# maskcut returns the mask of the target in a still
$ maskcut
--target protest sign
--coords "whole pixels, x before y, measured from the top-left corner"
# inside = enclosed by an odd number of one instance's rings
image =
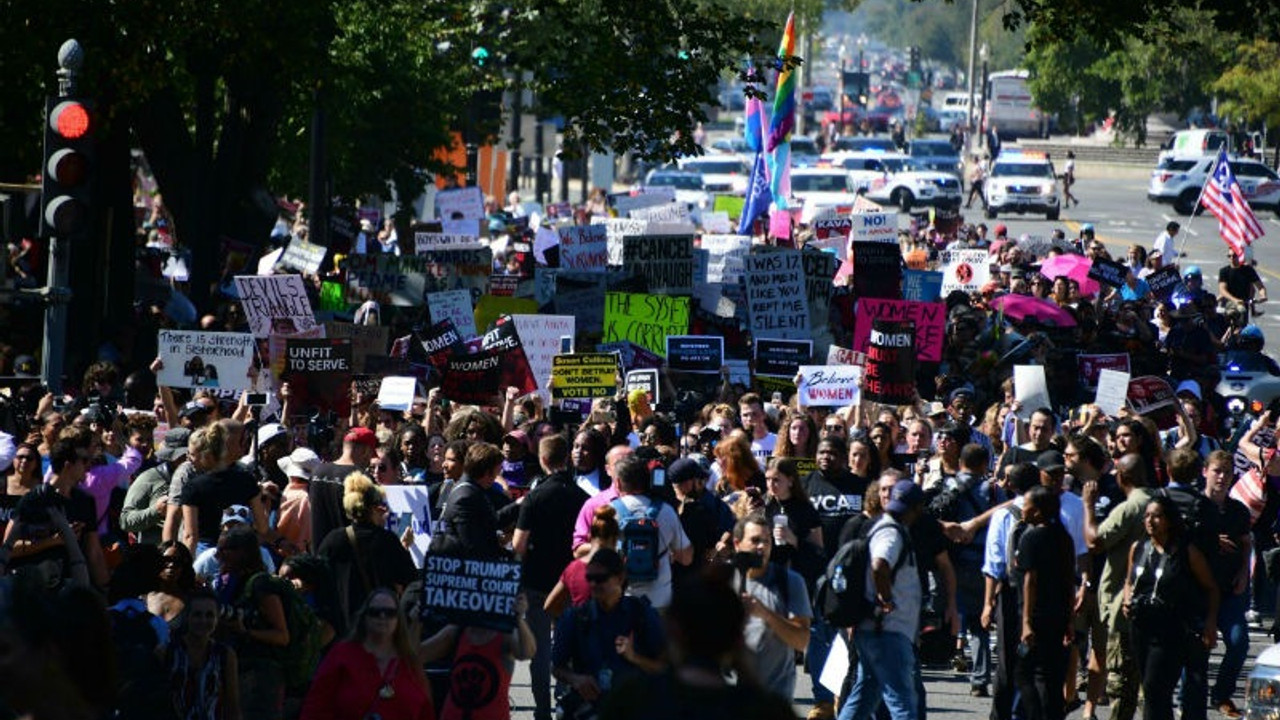
[[[827,359],[827,365],[854,365],[863,366],[866,362],[866,357],[865,353],[833,345],[828,348]]]
[[[256,338],[267,338],[270,334],[291,335],[306,331],[317,326],[301,275],[281,275],[259,276],[235,276],[236,289],[252,333]]]
[[[575,318],[577,331],[588,336],[599,336],[604,325],[605,295],[609,287],[610,274],[576,271],[571,272],[562,270],[558,273],[554,282],[555,295],[552,307],[557,312],[564,315],[571,315]]]
[[[480,224],[483,220],[473,219],[441,219],[440,222],[442,234],[468,236],[478,238],[480,234]]]
[[[802,339],[810,336],[809,312],[805,295],[805,282],[803,261],[800,250],[785,250],[751,255],[744,257],[745,281],[750,325],[754,338]]]
[[[623,266],[624,237],[644,235],[648,230],[651,223],[645,220],[626,218],[609,218],[604,221],[606,232],[606,237],[608,253],[608,264],[612,266]]]
[[[536,301],[530,298],[502,297],[491,295],[482,295],[477,303],[474,314],[476,328],[487,330],[502,315],[524,314],[534,314],[539,310]]]
[[[886,242],[880,239],[858,239],[852,243],[853,261],[853,285],[855,294],[860,298],[871,297],[897,298],[901,296],[902,261],[901,252],[896,240]],[[860,218],[873,216],[854,216]]]
[[[1125,264],[1096,256],[1092,261],[1088,274],[1088,278],[1113,287],[1118,287],[1124,284],[1126,278],[1129,273],[1129,268]]]
[[[576,322],[573,315],[512,314],[512,318],[531,371],[538,386],[545,399],[550,399],[545,386],[550,375],[553,357],[560,352],[560,339],[566,336],[574,338]]]
[[[943,274],[941,292],[944,297],[956,289],[967,293],[979,292],[991,279],[990,266],[990,258],[986,250],[962,250],[942,251],[939,256],[939,267]]]
[[[829,304],[832,291],[832,282],[839,263],[836,257],[828,253],[806,249],[801,254],[803,262],[807,301],[810,313],[810,327],[816,330],[825,330],[828,325]]]
[[[397,537],[401,537],[406,528],[412,528],[414,543],[408,549],[417,567],[421,569],[430,544],[432,532],[431,504],[427,487],[421,483],[417,485],[386,485],[381,487],[385,494],[388,511],[386,529]]]
[[[291,239],[278,263],[289,269],[303,274],[312,275],[317,273],[327,254],[327,250],[325,246],[309,242],[296,237]]]
[[[745,197],[737,195],[714,195],[712,205],[714,211],[727,213],[731,220],[736,220],[740,219],[745,206]]]
[[[615,377],[618,370],[618,360],[616,356],[605,353],[575,354],[557,355],[553,357],[551,394],[553,398],[592,398],[611,397],[618,391]]]
[[[420,345],[431,364],[438,367],[443,367],[448,356],[461,345],[464,339],[450,320],[446,319],[435,324],[424,332],[419,339]]]
[[[661,402],[661,395],[658,369],[637,369],[626,373],[626,389],[629,395],[633,390],[644,390],[648,395],[650,404],[655,406]]]
[[[318,326],[311,330],[291,335],[271,334],[267,340],[267,347],[269,367],[269,371],[272,379],[278,381],[284,377],[286,369],[286,343],[289,338],[302,339],[315,339],[328,337],[326,327]]]
[[[665,363],[664,359],[660,356],[631,342],[615,342],[599,343],[596,348],[601,352],[608,352],[618,355],[623,368],[627,370],[636,369],[660,369]]]
[[[673,222],[690,222],[691,218],[688,204],[681,202],[668,202],[663,204],[640,208],[634,208],[629,213],[629,217],[652,222],[666,223]]]
[[[836,239],[842,241],[833,245],[833,247],[846,246],[855,221],[849,216],[829,217],[815,218],[813,225],[814,237],[818,240]],[[846,255],[846,251],[840,251],[842,258]]]
[[[451,220],[470,219],[479,219],[484,217],[483,200],[481,189],[476,186],[437,191],[435,198],[435,205],[438,218]]]
[[[647,281],[647,291],[654,294],[683,295],[692,295],[694,266],[692,235],[639,235],[624,237],[623,265]]]
[[[733,235],[704,235],[701,240],[700,248],[708,252],[707,283],[737,284],[744,273],[744,259],[751,249],[751,238],[747,236]]]
[[[857,303],[853,347],[855,351],[866,352],[872,327],[876,321],[911,321],[918,332],[915,345],[919,361],[924,362],[940,362],[945,338],[946,306],[940,303],[921,302],[872,298],[862,298]]]
[[[516,599],[521,589],[521,563],[511,561],[486,561],[449,557],[438,554],[429,554],[425,557],[422,588],[422,604],[424,617],[432,617],[441,622],[485,628],[508,634],[516,625]]]
[[[356,373],[352,375],[352,389],[357,395],[366,398],[376,398],[380,391],[382,383],[382,376],[373,374],[361,373]]]
[[[851,243],[868,242],[877,242],[897,245],[898,225],[898,217],[897,213],[873,212],[865,212],[852,215],[849,236]]]
[[[607,292],[605,298],[603,342],[629,341],[656,354],[663,355],[665,351],[665,338],[670,335],[681,335],[688,332],[690,308],[690,298],[634,293]]]
[[[812,357],[812,342],[808,340],[786,340],[761,338],[754,341],[755,359],[755,376],[760,376],[792,379],[801,365],[810,364]]]
[[[609,198],[610,204],[614,207],[619,217],[627,218],[632,217],[632,213],[646,208],[662,206],[674,202],[675,198],[675,188],[668,186],[649,186],[639,190],[625,193],[610,193]]]
[[[701,222],[704,232],[714,234],[727,234],[732,233],[734,229],[731,224],[728,212],[703,211],[701,214]]]
[[[1144,376],[1130,380],[1127,392],[1127,402],[1134,412],[1151,418],[1161,430],[1166,430],[1175,427],[1180,409],[1174,390],[1165,379],[1155,376]]]
[[[903,271],[902,296],[904,300],[927,302],[935,302],[940,299],[943,280],[943,273],[936,271],[928,271],[907,269]]]
[[[1014,382],[1015,398],[1021,405],[1017,413],[1018,419],[1029,420],[1035,411],[1042,408],[1052,408],[1044,366],[1038,365],[1014,365]]]
[[[452,402],[469,404],[486,405],[494,404],[508,387],[517,387],[523,394],[536,389],[536,383],[532,383],[532,376],[521,348],[504,349],[498,346],[467,355],[456,354],[449,357],[442,387],[443,394]],[[523,385],[520,377],[523,373],[528,375],[529,385]],[[524,366],[522,374],[513,366],[518,362]]]
[[[1088,389],[1096,388],[1100,371],[1106,369],[1127,373],[1130,372],[1130,359],[1128,353],[1118,353],[1114,354],[1081,354],[1077,356],[1078,375],[1082,386]]]
[[[1097,389],[1094,403],[1109,417],[1118,417],[1121,410],[1125,405],[1130,377],[1129,371],[1118,371],[1104,368],[1100,369],[1096,382]]]
[[[461,249],[476,249],[484,246],[474,234],[455,234],[424,232],[415,232],[414,236],[415,246],[415,254],[421,255],[431,251]]]
[[[893,321],[879,320],[873,324],[868,345],[863,396],[873,402],[892,405],[910,404],[914,401],[916,393],[915,371],[916,363],[916,351],[914,345],[915,332],[914,323],[907,321]]]
[[[423,294],[455,289],[470,289],[474,298],[486,293],[493,268],[493,250],[489,248],[432,251],[423,256],[400,258],[402,266],[422,275]],[[420,296],[415,304],[419,306],[423,302]]]
[[[427,294],[427,304],[431,323],[438,323],[446,319],[450,320],[465,340],[474,337],[478,334],[470,289],[458,289]]]
[[[564,269],[593,272],[604,272],[609,262],[607,228],[603,225],[563,227],[559,229],[560,267]]]
[[[349,387],[352,374],[351,340],[326,338],[316,339],[287,338],[286,343],[286,356],[285,377],[295,398],[294,407],[336,412],[339,416],[345,416],[350,408]]]
[[[668,336],[666,346],[668,367],[675,371],[712,374],[718,373],[723,365],[724,349],[724,338],[716,336]]]
[[[1162,301],[1168,301],[1175,291],[1182,285],[1178,267],[1167,265],[1149,274],[1145,279],[1154,295]]]
[[[214,388],[242,390],[251,388],[250,370],[253,364],[256,346],[253,335],[246,333],[199,332],[160,330],[158,334],[158,353],[163,365],[157,376],[157,384],[166,387],[191,388]]]
[[[378,391],[377,398],[379,409],[404,411],[411,408],[417,387],[417,378],[409,376],[389,376],[383,378]]]
[[[802,379],[797,389],[800,396],[799,403],[801,407],[838,407],[848,405],[857,405],[860,393],[858,386],[862,373],[862,368],[855,365],[803,365],[798,369]]]
[[[323,324],[324,331],[323,337],[350,339],[352,344],[352,366],[354,372],[367,372],[367,359],[371,356],[383,356],[387,355],[390,332],[390,328],[379,325],[356,325],[351,323],[332,321]]]
[[[405,260],[420,260],[420,258],[403,258],[388,254],[365,255],[351,255],[346,258],[347,288],[346,300],[351,303],[361,303],[372,298],[384,304],[406,307],[422,305],[427,281],[422,271],[424,265],[419,262],[409,263]]]

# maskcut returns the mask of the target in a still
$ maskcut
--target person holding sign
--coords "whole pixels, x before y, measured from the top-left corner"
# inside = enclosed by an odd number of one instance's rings
[[[419,660],[429,664],[445,659],[452,651],[453,661],[449,684],[450,689],[441,714],[441,720],[511,720],[511,709],[509,695],[510,684],[517,660],[530,660],[536,651],[536,641],[526,617],[529,607],[527,596],[522,592],[516,599],[516,628],[509,633],[500,633],[494,630],[476,626],[448,625],[420,645]]]
[[[370,594],[359,610],[354,631],[350,638],[336,644],[328,653],[319,668],[303,707],[302,720],[351,720],[376,718],[414,720],[434,720],[435,713],[428,686],[410,640],[396,593],[382,587]]]

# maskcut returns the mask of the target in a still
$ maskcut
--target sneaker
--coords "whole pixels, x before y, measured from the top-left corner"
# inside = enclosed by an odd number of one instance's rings
[[[1255,610],[1250,609],[1245,614],[1245,618],[1248,624],[1253,625],[1258,625],[1261,619],[1261,615]]]
[[[807,720],[834,720],[835,715],[834,704],[832,701],[824,701],[820,702],[816,702],[807,715]]]
[[[952,666],[954,671],[959,674],[967,674],[970,670],[970,665],[968,660],[962,652],[955,654],[952,660]]]
[[[1227,718],[1234,720],[1242,717],[1242,712],[1235,706],[1234,702],[1229,699],[1218,704],[1217,708],[1220,714]]]
[[[990,697],[987,686],[984,684],[982,685],[977,685],[971,686],[970,693],[971,697],[980,698],[986,698]]]

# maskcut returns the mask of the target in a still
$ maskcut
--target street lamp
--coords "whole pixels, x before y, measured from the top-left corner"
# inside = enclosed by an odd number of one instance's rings
[[[988,65],[989,51],[988,46],[984,41],[979,50],[979,58],[981,62],[982,74],[981,100],[979,129],[982,139],[982,146],[987,149],[985,126],[986,118],[986,110],[988,79]]]

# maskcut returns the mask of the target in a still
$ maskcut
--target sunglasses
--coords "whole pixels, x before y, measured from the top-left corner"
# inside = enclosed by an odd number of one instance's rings
[[[394,608],[378,607],[371,607],[366,610],[365,614],[367,617],[388,619],[396,617],[398,611]]]
[[[29,454],[19,454],[14,457],[15,461],[32,461],[36,460],[36,456]]]
[[[611,575],[604,573],[588,573],[586,576],[586,580],[591,584],[602,584],[608,581],[611,577]]]

